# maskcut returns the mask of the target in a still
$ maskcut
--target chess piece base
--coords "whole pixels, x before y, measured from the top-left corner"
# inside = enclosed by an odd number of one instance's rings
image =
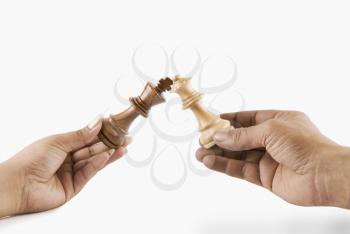
[[[200,140],[200,144],[206,149],[208,149],[214,146],[215,144],[214,140],[213,139],[213,135],[214,135],[216,131],[221,130],[233,128],[228,120],[225,120],[218,118],[212,123],[207,125],[204,129],[200,129],[199,131],[201,132]]]

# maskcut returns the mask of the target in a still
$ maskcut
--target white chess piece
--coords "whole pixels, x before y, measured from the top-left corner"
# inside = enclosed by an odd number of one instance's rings
[[[200,137],[200,142],[203,147],[207,149],[211,148],[215,144],[213,138],[214,133],[218,130],[233,128],[228,120],[224,120],[212,113],[202,106],[200,102],[202,94],[196,91],[190,86],[190,82],[191,78],[181,78],[177,76],[173,79],[172,91],[178,94],[182,101],[183,105],[183,109],[190,109],[194,114],[197,120],[199,125]]]

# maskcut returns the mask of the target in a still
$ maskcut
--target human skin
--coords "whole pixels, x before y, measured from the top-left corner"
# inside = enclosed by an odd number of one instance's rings
[[[44,211],[60,206],[74,197],[96,173],[109,164],[120,158],[126,151],[127,144],[131,141],[127,138],[123,146],[115,150],[111,150],[98,140],[97,135],[101,128],[102,124],[100,118],[97,118],[86,127],[76,131],[51,136],[41,139],[25,148],[10,159],[0,164],[0,217],[10,216],[18,214],[37,212]]]
[[[238,128],[216,132],[214,136],[216,146],[208,150],[203,148],[198,149],[196,153],[197,159],[210,169],[224,173],[230,176],[236,177],[264,187],[288,202],[296,205],[307,206],[331,206],[350,209],[350,148],[339,145],[323,135],[304,113],[293,111],[264,110],[266,111],[250,111],[222,114],[221,117],[228,120]]]

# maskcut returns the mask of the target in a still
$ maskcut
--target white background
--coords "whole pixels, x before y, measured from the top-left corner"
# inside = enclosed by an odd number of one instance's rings
[[[272,0],[260,1],[190,1],[186,0],[168,1],[155,0],[141,1],[30,1],[0,0],[0,156],[1,162],[12,156],[23,147],[44,136],[81,127],[107,108],[118,106],[113,93],[113,86],[119,75],[132,74],[131,57],[136,47],[144,43],[154,43],[162,46],[170,53],[177,45],[188,43],[198,48],[204,57],[217,53],[224,53],[234,58],[238,66],[238,79],[233,88],[242,93],[246,101],[246,109],[296,109],[306,112],[326,135],[341,144],[350,145],[349,123],[350,35],[350,6],[348,1],[297,0],[291,1]],[[61,208],[40,214],[20,216],[0,221],[0,233],[204,233],[345,233],[350,231],[350,212],[333,208],[303,208],[288,204],[266,191],[251,184],[216,173],[206,177],[198,176],[190,172],[184,185],[176,191],[164,191],[155,186],[150,178],[150,167],[136,168],[129,165],[124,158],[98,174],[78,196]],[[130,145],[130,151],[138,152],[140,144],[146,147],[154,133],[149,129],[139,137],[135,136],[134,145]],[[130,80],[128,88],[123,90],[123,95],[137,95],[140,91],[140,84]],[[234,111],[235,100],[227,98],[220,106],[220,111]],[[159,107],[155,113],[162,115],[163,107]],[[176,145],[183,150],[182,144]]]

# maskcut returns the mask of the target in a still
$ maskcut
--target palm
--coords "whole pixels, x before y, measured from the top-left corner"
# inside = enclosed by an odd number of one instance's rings
[[[28,204],[30,204],[27,209],[35,212],[40,211],[46,210],[57,207],[65,203],[66,199],[66,195],[63,184],[58,176],[54,176],[44,183],[37,182],[32,184],[31,190],[28,194]]]
[[[260,181],[268,181],[269,186],[265,186],[267,185],[262,183],[260,184],[269,189],[274,193],[285,200],[291,203],[298,204],[305,202],[305,197],[312,197],[312,195],[314,190],[312,182],[312,174],[308,173],[303,175],[299,174],[287,167],[281,164],[276,162],[269,154],[265,152],[259,161],[265,161],[267,160],[273,163],[265,164],[260,164],[259,171]]]
[[[69,200],[77,193],[81,185],[77,184],[79,178],[82,174],[74,170],[74,165],[80,161],[73,163],[72,155],[60,150],[54,149],[47,149],[48,154],[44,157],[51,160],[43,160],[35,167],[41,168],[45,168],[48,170],[38,171],[33,170],[31,174],[31,182],[30,191],[28,191],[28,196],[29,204],[31,204],[30,210],[34,210],[39,211],[57,207]],[[55,159],[65,158],[64,162],[60,165],[60,160]]]

